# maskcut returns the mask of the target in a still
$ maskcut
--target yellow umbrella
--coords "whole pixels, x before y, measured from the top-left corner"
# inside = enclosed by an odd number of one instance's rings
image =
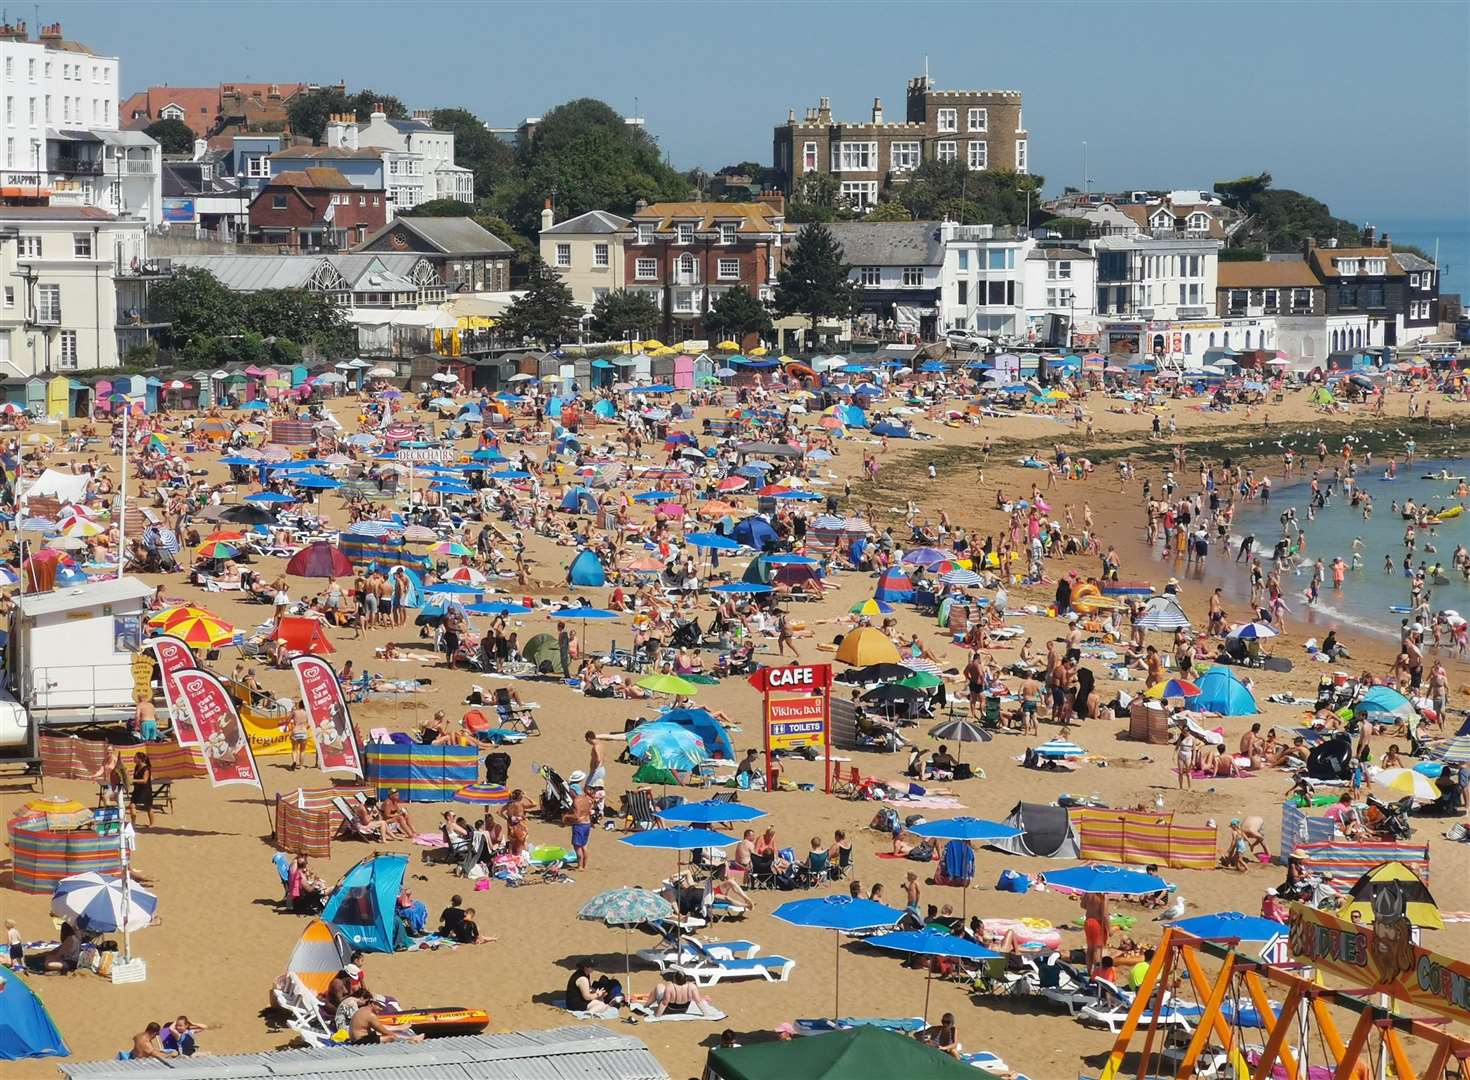
[[[784,354],[778,357],[778,362],[782,364],[788,364],[797,362],[794,359]]]
[[[1049,399],[1064,400],[1070,399],[1070,394],[1059,389],[1051,389],[1046,395]]]
[[[866,666],[878,663],[900,663],[901,659],[897,648],[891,640],[877,628],[869,627],[856,629],[845,636],[835,655],[837,660],[856,666]]]
[[[767,355],[768,351],[764,346],[758,346],[747,353],[748,356],[762,357]]]
[[[642,342],[642,347],[646,350],[651,351],[667,347],[662,342],[656,339],[649,339]]]
[[[728,340],[720,342],[716,346],[717,349],[724,351],[736,352],[740,349],[740,345],[733,341]]]
[[[651,355],[657,357],[665,357],[677,355],[678,350],[669,346],[664,346],[653,351]]]
[[[82,518],[77,518],[63,530],[63,534],[68,537],[79,538],[93,537],[101,534],[106,530],[92,522]]]

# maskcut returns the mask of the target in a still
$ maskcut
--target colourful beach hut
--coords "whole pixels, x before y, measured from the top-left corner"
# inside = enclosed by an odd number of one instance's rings
[[[389,791],[398,791],[402,799],[414,802],[447,802],[461,788],[476,781],[479,762],[479,747],[387,743],[370,743],[364,749],[364,769],[367,786],[376,788],[377,798],[384,798]]]
[[[92,871],[105,876],[121,874],[121,862],[118,837],[99,834],[94,826],[91,812],[74,799],[42,798],[25,803],[7,822],[7,836],[13,862],[12,888],[24,893],[49,895],[62,878]]]
[[[110,379],[100,379],[92,386],[98,412],[110,412],[113,407],[109,397],[112,391],[113,384]]]
[[[214,403],[214,382],[209,371],[196,371],[190,375],[197,389],[198,405],[201,409],[206,408]]]
[[[905,571],[899,566],[892,566],[880,576],[874,596],[878,600],[888,602],[912,602],[915,597],[915,591],[911,580]]]
[[[45,415],[52,417],[62,418],[70,416],[70,379],[65,376],[59,375],[50,379],[47,384]]]
[[[1191,708],[1227,716],[1251,715],[1259,711],[1252,693],[1237,677],[1232,669],[1223,666],[1212,668],[1198,679],[1199,694],[1186,700]]]
[[[142,403],[144,411],[151,413],[156,410],[156,389],[150,394],[148,377],[140,375],[133,375],[129,381],[127,392],[133,400]]]
[[[696,363],[694,357],[687,355],[681,355],[674,358],[671,383],[679,390],[690,390],[694,388],[696,377]]]
[[[606,585],[606,571],[597,557],[591,550],[582,550],[572,561],[568,570],[568,582],[571,586],[596,588]]]
[[[28,380],[25,385],[25,398],[24,403],[26,410],[34,416],[42,416],[47,415],[47,404],[48,384],[46,379],[35,377]]]

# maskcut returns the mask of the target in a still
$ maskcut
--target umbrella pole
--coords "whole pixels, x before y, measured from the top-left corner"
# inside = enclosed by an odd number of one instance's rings
[[[932,957],[926,966],[927,970],[926,975],[926,987],[923,1012],[922,1016],[924,1025],[927,1027],[927,1011],[930,1000],[930,991],[932,984]]]
[[[834,973],[834,1010],[833,1017],[834,1021],[840,1018],[841,1014],[840,1009],[840,932],[834,929],[834,952],[835,956]]]
[[[125,964],[131,960],[130,943],[130,861],[128,851],[126,833],[126,799],[125,784],[119,786],[117,799],[119,812],[119,850],[121,865],[122,905],[123,921],[123,960]]]

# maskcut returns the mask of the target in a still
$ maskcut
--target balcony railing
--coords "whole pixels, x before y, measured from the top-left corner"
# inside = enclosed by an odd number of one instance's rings
[[[151,159],[142,160],[129,158],[125,162],[124,174],[129,175],[152,175],[156,170]]]
[[[61,308],[57,305],[49,308],[38,309],[31,314],[27,320],[28,324],[39,326],[59,326],[61,322]]]
[[[91,159],[71,159],[61,158],[52,163],[50,167],[51,171],[69,175],[99,176],[104,174],[104,164],[101,160]]]

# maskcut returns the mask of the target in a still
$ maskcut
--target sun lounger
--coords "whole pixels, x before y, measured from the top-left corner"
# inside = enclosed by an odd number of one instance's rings
[[[272,1002],[287,1015],[287,1026],[304,1040],[308,1046],[320,1046],[332,1044],[333,1031],[323,1016],[317,996],[306,986],[295,972],[289,972],[277,979],[272,991]]]
[[[668,967],[682,972],[702,988],[712,987],[725,979],[759,978],[769,982],[786,982],[795,966],[794,960],[781,956],[754,957],[747,959],[728,958],[721,960],[702,949],[698,949],[698,955],[692,960],[683,958]]]
[[[704,941],[689,935],[683,935],[681,939],[668,935],[658,946],[637,951],[635,955],[663,972],[675,963],[676,957],[681,957],[688,962],[697,962],[704,957],[719,960],[739,959],[744,960],[755,958],[761,949],[759,945],[748,940]],[[680,947],[676,940],[682,944],[682,952],[676,952]]]
[[[1076,1017],[1082,1008],[1097,1004],[1100,996],[1099,983],[1053,954],[1038,962],[1036,991],[1049,1002],[1065,1007],[1071,1016]]]
[[[1095,1003],[1083,1007],[1074,1014],[1083,1022],[1100,1024],[1116,1035],[1127,1020],[1135,1000],[1135,994],[1102,981],[1094,981],[1099,998]],[[1166,994],[1156,1025],[1162,1028],[1172,1027],[1191,1033],[1204,1013],[1201,1006],[1176,1003]],[[1260,1018],[1253,1007],[1241,1008],[1241,1027],[1260,1027]],[[1152,1023],[1152,1010],[1145,1013],[1144,1025]],[[1226,1021],[1233,1022],[1226,1003]]]

